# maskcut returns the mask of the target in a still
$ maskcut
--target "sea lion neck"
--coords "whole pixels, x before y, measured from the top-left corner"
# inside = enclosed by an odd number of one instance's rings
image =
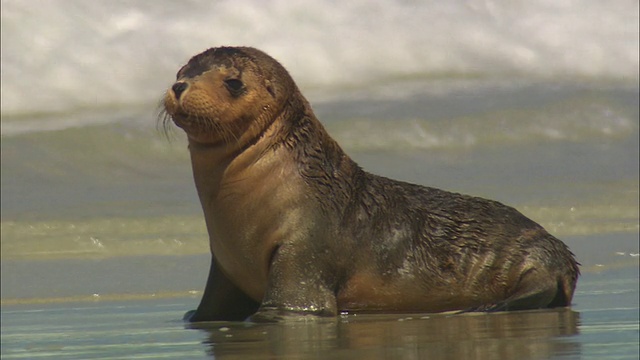
[[[188,147],[192,156],[201,157],[206,157],[209,163],[223,166],[240,163],[246,165],[258,162],[261,157],[278,147],[289,130],[290,124],[296,121],[292,118],[295,112],[288,109],[291,103],[299,103],[299,101],[287,101],[286,105],[277,107],[265,107],[263,112],[246,127],[242,136],[232,139],[220,139],[214,142],[202,141],[197,137],[188,136]]]
[[[229,185],[234,183],[250,174],[254,178],[264,177],[266,182],[272,168],[280,166],[274,158],[283,159],[289,157],[286,153],[284,143],[293,121],[287,105],[277,110],[277,115],[264,115],[276,117],[263,130],[256,129],[244,133],[254,132],[253,138],[240,139],[232,143],[221,142],[211,143],[201,143],[189,137],[189,149],[193,168],[194,178],[199,195],[209,198],[215,197]],[[257,127],[261,122],[256,122]]]

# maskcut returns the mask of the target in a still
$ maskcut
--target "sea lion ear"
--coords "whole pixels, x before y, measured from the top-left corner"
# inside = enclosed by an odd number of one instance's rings
[[[265,82],[265,86],[266,90],[270,93],[273,98],[276,98],[276,91],[270,80],[266,79]]]
[[[182,66],[176,74],[176,80],[179,80],[181,76],[181,74],[186,67],[187,66],[186,64]]]

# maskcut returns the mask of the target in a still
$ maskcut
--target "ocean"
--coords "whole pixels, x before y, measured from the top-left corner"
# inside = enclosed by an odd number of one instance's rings
[[[639,2],[621,1],[391,1],[153,1],[3,1],[0,21],[1,69],[1,239],[2,358],[206,358],[210,357],[403,358],[443,357],[510,358],[512,354],[530,354],[529,358],[638,358],[639,183]],[[182,313],[196,306],[208,273],[208,238],[193,181],[184,134],[176,127],[166,134],[158,122],[159,102],[180,67],[192,56],[208,48],[225,45],[255,46],[279,60],[289,71],[327,129],[349,155],[368,171],[397,179],[488,198],[514,206],[568,244],[580,260],[582,272],[572,310],[465,317],[425,315],[343,316],[337,322],[258,327],[243,323],[216,324],[204,330],[187,329],[180,320]]]

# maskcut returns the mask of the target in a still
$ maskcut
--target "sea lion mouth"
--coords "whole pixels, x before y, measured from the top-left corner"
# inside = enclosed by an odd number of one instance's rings
[[[171,114],[172,113],[168,113],[168,115],[173,122],[180,127],[183,125],[192,124],[197,124],[197,123],[209,121],[210,120],[204,120],[203,117],[190,114],[181,110],[179,110]]]
[[[182,129],[190,140],[204,144],[226,144],[228,145],[237,143],[239,140],[234,129],[234,124],[220,122],[213,118],[201,115],[191,114],[178,107],[171,107],[164,105],[159,115],[159,122],[161,122],[164,133],[168,136],[170,129],[172,129],[172,124]]]

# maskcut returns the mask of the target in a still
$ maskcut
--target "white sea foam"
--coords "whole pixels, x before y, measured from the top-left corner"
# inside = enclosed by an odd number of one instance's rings
[[[330,89],[345,86],[359,86],[402,78],[464,76],[497,76],[554,77],[638,81],[638,2],[617,0],[605,2],[596,0],[568,1],[539,0],[523,2],[493,1],[404,1],[386,2],[358,0],[309,2],[276,0],[192,1],[188,3],[165,0],[150,2],[92,2],[77,0],[47,0],[31,1],[3,0],[1,17],[2,75],[1,99],[3,116],[70,111],[78,108],[132,105],[156,102],[173,79],[175,72],[190,56],[211,46],[228,45],[248,45],[263,49],[281,61],[303,88]]]

